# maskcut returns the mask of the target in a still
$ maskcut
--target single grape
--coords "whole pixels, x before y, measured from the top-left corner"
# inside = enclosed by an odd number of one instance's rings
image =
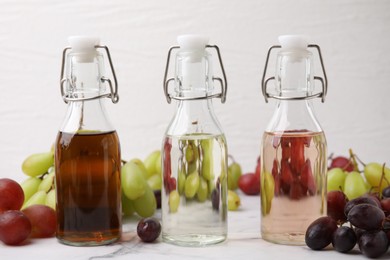
[[[351,160],[343,156],[338,156],[334,158],[333,157],[329,168],[331,169],[336,168],[340,168],[345,171],[350,172],[354,170],[354,168],[353,164]]]
[[[161,152],[160,150],[155,150],[157,151],[154,151],[147,156],[143,162],[146,169],[148,173],[148,176],[151,176],[157,173],[158,173],[156,167],[156,163],[158,159],[162,159],[161,158],[160,156]]]
[[[213,190],[211,194],[212,208],[217,211],[219,211],[220,197],[220,193],[218,189],[216,188],[214,189]]]
[[[43,153],[39,153],[33,154],[29,156],[23,161],[22,166],[22,171],[27,175],[32,177],[36,177],[48,172],[49,168],[53,166],[54,162],[54,156],[52,152],[47,152]]]
[[[155,213],[157,206],[156,198],[155,198],[153,190],[148,186],[146,186],[145,193],[145,194],[138,198],[133,201],[133,205],[135,210],[139,216],[144,217],[151,217]]]
[[[133,203],[133,201],[128,198],[124,194],[122,189],[121,199],[122,209],[122,214],[125,216],[131,216],[133,215],[135,211]]]
[[[342,191],[331,191],[327,193],[327,215],[333,218],[336,222],[341,223],[346,221],[347,217],[344,213],[344,209],[348,201],[347,197],[345,195]]]
[[[357,238],[358,240],[362,234],[366,232],[366,230],[360,228],[354,227],[353,229]]]
[[[357,198],[356,198],[347,202],[344,208],[344,213],[347,217],[349,212],[354,206],[361,204],[369,204],[374,206],[378,206],[377,205],[376,201],[372,198],[367,196],[362,196]]]
[[[42,238],[51,237],[55,234],[57,222],[56,216],[56,212],[50,207],[43,205],[33,205],[24,209],[22,212],[27,216],[31,223],[32,227],[31,233],[31,237],[36,238]]]
[[[255,195],[259,194],[260,190],[260,180],[255,173],[247,173],[242,175],[241,175],[238,182],[238,185],[241,191],[248,195]]]
[[[135,162],[131,161],[130,161],[121,167],[121,182],[122,188],[124,193],[129,199],[134,200],[144,195],[146,190],[146,188],[148,185],[144,176],[146,176],[145,175],[142,170]]]
[[[214,171],[213,150],[213,141],[210,139],[205,139],[200,141],[200,145],[202,152],[202,166],[201,173],[202,177],[209,181],[213,180],[214,178]]]
[[[184,193],[187,199],[188,198],[193,198],[198,190],[200,181],[199,175],[197,171],[195,171],[188,175],[185,182]]]
[[[369,163],[365,165],[364,170],[364,174],[367,181],[372,187],[376,187],[378,192],[382,192],[389,184],[385,181],[381,181],[383,173],[383,165],[382,165],[378,163]],[[384,172],[384,177],[388,180],[390,180],[390,169],[387,167],[385,167]],[[378,189],[379,186],[379,191]]]
[[[375,206],[368,204],[360,204],[355,206],[349,211],[348,216],[348,218],[347,216],[349,222],[356,227],[364,229],[368,231],[371,230],[375,230],[380,229],[385,218],[385,215],[383,211],[379,208]]]
[[[228,210],[231,211],[236,211],[240,205],[240,198],[237,193],[231,190],[228,190]]]
[[[363,255],[370,258],[376,258],[381,256],[387,252],[389,241],[385,232],[381,230],[377,231],[375,231],[367,232],[363,233],[358,240],[359,248]]]
[[[186,177],[186,176],[183,170],[180,169],[178,172],[178,190],[179,194],[183,194],[185,185]]]
[[[367,192],[367,188],[365,182],[363,178],[359,172],[351,172],[349,173],[348,173],[345,180],[344,191],[344,192],[349,200],[351,200],[361,196]]]
[[[149,217],[151,218],[144,218],[140,220],[137,226],[137,233],[140,238],[143,242],[154,242],[159,236],[161,232],[161,225],[159,221],[155,218]]]
[[[390,186],[388,186],[382,190],[382,196],[385,198],[390,198]]]
[[[333,234],[337,229],[337,225],[333,218],[326,216],[319,218],[310,224],[306,232],[305,237],[305,241],[308,247],[314,250],[320,250],[324,248],[329,245],[332,241]]]
[[[152,175],[149,175],[149,174],[143,162],[143,161],[138,158],[134,158],[130,160],[130,161],[134,163],[138,166],[142,173],[145,179],[147,179]]]
[[[228,189],[232,190],[236,190],[238,187],[238,183],[239,179],[242,174],[241,166],[237,163],[235,162],[231,164],[230,164],[228,168]]]
[[[16,245],[20,244],[28,238],[31,232],[32,227],[30,221],[25,214],[18,210],[10,210],[0,214],[0,240],[4,243],[8,245]]]
[[[177,212],[180,202],[180,196],[177,190],[172,190],[169,195],[169,205],[170,213],[174,213]]]
[[[341,168],[333,168],[327,172],[327,191],[335,191],[333,190],[339,191],[343,191],[344,189],[345,180],[347,175],[346,174]]]
[[[28,201],[31,197],[34,194],[38,191],[38,187],[39,187],[42,180],[40,178],[34,177],[29,177],[21,183],[21,186],[23,190],[24,194],[24,202]]]
[[[200,181],[198,190],[196,194],[198,201],[203,202],[207,200],[208,194],[208,184],[206,180],[202,177],[200,177]]]
[[[390,215],[390,198],[385,198],[381,200],[381,207],[387,217],[388,216]]]
[[[22,207],[24,200],[24,193],[22,187],[15,181],[11,179],[6,178],[2,178],[1,180],[0,178],[0,213],[1,213],[7,210],[18,210]]]
[[[22,209],[24,209],[30,206],[35,205],[45,205],[46,203],[47,193],[43,191],[38,191],[22,206]]]
[[[349,227],[345,226],[340,226],[334,233],[332,239],[332,244],[336,251],[343,253],[349,252],[349,251],[353,249],[356,244],[357,240],[357,237],[353,229]]]

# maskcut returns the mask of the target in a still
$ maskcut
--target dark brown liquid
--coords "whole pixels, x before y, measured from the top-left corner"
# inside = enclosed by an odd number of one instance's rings
[[[119,239],[121,232],[121,195],[120,172],[120,149],[117,134],[113,132],[95,132],[71,134],[60,132],[57,138],[55,158],[57,201],[57,231],[56,235],[60,242],[73,245],[97,245],[106,244]]]

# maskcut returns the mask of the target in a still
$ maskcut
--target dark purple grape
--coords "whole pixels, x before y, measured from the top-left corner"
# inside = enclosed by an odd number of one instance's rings
[[[345,204],[344,213],[347,217],[349,212],[354,206],[361,204],[370,204],[374,206],[376,206],[378,205],[376,201],[372,198],[367,196],[363,196],[356,198],[347,202],[346,206]]]
[[[386,198],[390,198],[390,186],[387,187],[382,190],[382,196]]]
[[[152,242],[156,240],[159,236],[161,232],[161,225],[159,221],[155,218],[151,217],[147,218],[144,218],[140,220],[137,226],[137,233],[141,240],[145,242]]]
[[[361,235],[358,241],[359,247],[363,255],[370,258],[375,258],[379,257],[387,252],[389,242],[387,236],[385,232],[381,230],[377,231],[366,232]]]
[[[219,191],[218,189],[214,189],[211,194],[211,198],[212,204],[213,209],[218,211],[219,209],[219,204],[220,200]]]
[[[333,218],[335,221],[340,222],[345,222],[347,219],[346,215],[344,214],[344,210],[345,206],[348,201],[347,197],[345,195],[342,191],[329,191],[327,195],[327,215]]]
[[[332,240],[332,244],[336,251],[343,253],[349,252],[349,251],[353,249],[356,244],[357,240],[357,237],[353,229],[347,226],[341,226],[334,232]]]
[[[359,239],[362,234],[366,232],[365,230],[360,228],[354,227],[354,231],[356,235],[357,239]]]
[[[154,193],[157,205],[157,209],[160,209],[161,207],[161,190],[154,190]]]
[[[360,204],[355,206],[349,211],[348,216],[348,221],[353,225],[356,227],[361,228],[368,231],[373,230],[377,230],[381,228],[385,218],[385,215],[383,211],[379,208],[375,206],[368,204]]]
[[[333,234],[337,229],[337,225],[335,220],[328,216],[324,216],[326,217],[321,217],[311,223],[307,229],[305,236],[305,241],[308,247],[314,250],[320,250],[326,247],[332,242],[332,238]]]

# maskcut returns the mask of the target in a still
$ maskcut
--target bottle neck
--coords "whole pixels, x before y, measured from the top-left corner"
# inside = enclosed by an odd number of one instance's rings
[[[75,101],[69,102],[67,112],[65,118],[61,127],[59,131],[70,133],[74,133],[82,131],[90,131],[109,132],[115,130],[110,122],[104,104],[106,99],[102,98],[100,99],[96,99],[85,101]]]
[[[219,123],[215,115],[214,110],[212,103],[212,99],[202,99],[198,100],[188,100],[178,101],[176,111],[174,116],[169,126],[166,135],[181,135],[200,134],[204,134],[219,135],[223,133]]]
[[[322,129],[315,115],[311,100],[279,100],[276,106],[276,108],[271,120],[266,129],[267,132],[285,132],[283,131],[298,132],[306,131],[313,132],[322,132]]]

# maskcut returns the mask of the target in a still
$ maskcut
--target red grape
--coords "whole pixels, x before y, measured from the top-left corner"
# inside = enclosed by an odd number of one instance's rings
[[[344,171],[351,172],[354,170],[354,166],[351,161],[351,160],[347,158],[342,156],[337,156],[339,157],[332,158],[331,164],[329,168],[329,169],[336,168],[340,168],[344,170]]]
[[[385,232],[381,230],[378,231],[366,232],[361,235],[358,242],[360,250],[362,254],[370,258],[376,258],[386,253],[388,248],[389,241]]]
[[[20,185],[15,181],[11,179],[3,178],[1,179],[0,180],[0,213],[1,213],[8,210],[19,210],[22,206],[24,202],[24,193]]]
[[[328,216],[332,217],[335,221],[340,222],[344,222],[348,219],[344,213],[344,208],[348,201],[347,197],[345,195],[342,191],[331,191],[327,193],[327,212]]]
[[[260,190],[260,181],[256,174],[252,173],[247,173],[240,176],[238,183],[239,188],[246,194],[249,195],[255,195],[259,194]]]
[[[382,194],[384,198],[390,198],[390,186],[387,187],[382,190]]]
[[[57,222],[56,217],[56,212],[51,208],[47,206],[43,205],[33,205],[26,208],[22,211],[28,218],[30,221],[32,226],[31,237],[36,238],[41,238],[50,237],[55,234]]]
[[[377,202],[372,198],[367,196],[363,196],[356,198],[349,201],[347,203],[345,206],[344,211],[344,213],[347,217],[349,212],[354,206],[361,204],[369,204],[374,206],[378,206]]]
[[[314,250],[320,250],[324,248],[330,244],[334,233],[338,229],[336,222],[331,217],[325,216],[319,218],[309,225],[306,232],[305,237],[305,241],[308,247]]]
[[[21,243],[26,240],[29,236],[32,228],[30,220],[20,211],[16,210],[10,210],[0,214],[0,240],[4,242],[5,244],[10,245],[17,245]]]
[[[152,242],[156,240],[159,236],[161,232],[161,226],[160,222],[156,219],[152,217],[148,217],[150,218],[145,218],[140,220],[137,226],[137,233],[141,240],[145,242]]]
[[[382,209],[387,217],[388,216],[390,215],[390,198],[385,198],[381,200],[381,205]]]

